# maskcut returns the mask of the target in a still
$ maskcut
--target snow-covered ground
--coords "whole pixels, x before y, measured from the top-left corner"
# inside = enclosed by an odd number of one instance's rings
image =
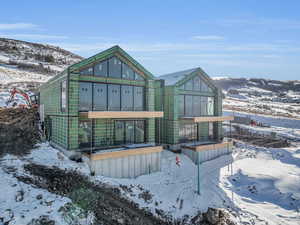
[[[68,198],[59,196],[60,195],[53,194],[44,189],[37,188],[19,181],[11,173],[15,173],[19,176],[24,175],[23,165],[30,162],[51,166],[56,166],[60,168],[72,169],[76,169],[86,174],[88,170],[87,165],[75,163],[69,160],[57,150],[50,147],[46,143],[37,148],[33,150],[31,154],[21,158],[15,157],[17,156],[7,155],[0,159],[0,175],[1,179],[0,186],[0,225],[4,224],[9,221],[8,225],[14,225],[29,224],[32,220],[37,219],[43,216],[47,217],[51,220],[57,221],[57,224],[67,224],[64,220],[62,214],[58,210],[72,201]]]
[[[52,77],[43,74],[31,72],[26,71],[13,68],[9,68],[5,66],[1,66],[0,64],[0,83],[3,84],[7,84],[13,82],[45,82],[49,79]]]
[[[197,195],[197,168],[187,156],[180,154],[181,166],[176,166],[176,154],[165,150],[162,154],[162,171],[132,179],[117,179],[99,176],[90,178],[96,182],[106,183],[120,188],[123,194],[143,207],[147,208],[155,214],[166,214],[178,219],[186,215],[194,216],[199,211],[204,211],[209,207],[219,207],[228,209],[239,224],[272,224],[277,225],[281,224],[300,225],[300,142],[296,142],[300,135],[300,125],[290,129],[286,123],[275,118],[267,117],[272,126],[268,128],[256,128],[262,132],[277,132],[283,136],[290,135],[296,140],[290,148],[265,148],[239,143],[234,149],[232,157],[227,155],[205,163],[201,164],[201,195]],[[61,197],[19,182],[12,175],[5,172],[8,166],[15,166],[20,174],[23,174],[22,165],[28,161],[50,166],[54,165],[60,168],[76,169],[84,174],[89,174],[88,168],[85,164],[72,162],[56,150],[45,143],[33,150],[31,154],[21,160],[9,155],[0,160],[0,175],[2,179],[0,185],[1,190],[6,190],[0,193],[0,214],[9,217],[12,211],[16,222],[10,224],[23,224],[42,215],[47,215],[58,222],[63,217],[57,210],[71,200]],[[22,201],[16,201],[21,190],[25,191]],[[43,199],[36,199],[37,194],[43,194]],[[292,120],[290,124],[297,123],[298,120]],[[232,167],[225,165],[233,161]],[[29,208],[32,213],[26,213]],[[54,200],[53,204],[46,203]],[[26,214],[26,218],[21,217]]]

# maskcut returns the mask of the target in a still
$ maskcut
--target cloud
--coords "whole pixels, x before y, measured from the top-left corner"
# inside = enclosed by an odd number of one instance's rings
[[[247,27],[251,26],[276,29],[281,29],[279,30],[286,29],[300,29],[300,21],[298,20],[285,19],[277,18],[236,18],[232,19],[222,19],[213,21],[207,20],[203,20],[199,22],[201,23],[210,24],[221,25],[219,26],[230,27],[234,27],[239,26],[243,27],[247,26]]]
[[[130,52],[159,53],[179,52],[182,54],[199,54],[200,51],[202,55],[205,52],[218,54],[218,52],[229,53],[239,53],[244,55],[248,53],[256,52],[260,52],[265,54],[284,53],[300,53],[300,48],[288,45],[281,44],[261,43],[230,44],[222,43],[201,43],[173,42],[151,43],[136,43],[114,42],[100,42],[84,44],[85,43],[60,43],[56,42],[50,44],[57,45],[70,51],[85,52],[93,52],[95,53],[104,50],[113,46],[117,44],[125,50]]]
[[[192,39],[201,40],[223,40],[224,38],[225,37],[214,35],[210,35],[204,36],[198,35],[200,36],[193,36]]]
[[[1,24],[0,22],[0,30],[13,30],[28,29],[33,29],[38,27],[37,25],[30,23],[19,23],[5,24]]]
[[[0,36],[3,36],[8,38],[19,39],[36,40],[61,40],[70,38],[68,36],[54,35],[35,34],[0,34]]]

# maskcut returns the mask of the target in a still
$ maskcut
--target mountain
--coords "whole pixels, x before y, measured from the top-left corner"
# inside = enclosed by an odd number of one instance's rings
[[[27,85],[36,87],[50,78],[63,70],[68,66],[82,60],[82,57],[58,47],[50,45],[34,43],[24,41],[2,38],[0,38],[0,89],[6,89],[15,86],[22,87],[26,89]]]
[[[218,77],[213,78],[216,85],[223,89],[225,98],[223,106],[225,110],[258,114],[262,114],[272,116],[276,116],[300,119],[300,81],[285,81],[273,80],[258,78],[238,78]]]

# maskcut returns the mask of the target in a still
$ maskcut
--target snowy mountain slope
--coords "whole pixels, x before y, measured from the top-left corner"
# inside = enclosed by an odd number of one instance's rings
[[[299,81],[284,81],[260,79],[231,78],[223,78],[217,77],[214,81],[216,85],[222,88],[226,97],[224,100],[223,105],[225,110],[240,112],[245,112],[249,113],[282,117],[295,118],[300,118],[300,85]]]
[[[20,69],[26,70],[46,73],[59,72],[67,66],[75,63],[83,59],[83,58],[75,54],[55,46],[48,45],[28,42],[3,38],[0,38],[0,64],[12,65],[16,65]]]
[[[53,76],[65,69],[66,67],[83,59],[82,57],[55,46],[34,43],[22,41],[3,38],[0,38],[0,89],[6,90],[14,86],[27,89],[23,84],[31,82],[34,87],[38,87],[41,83],[45,82]]]

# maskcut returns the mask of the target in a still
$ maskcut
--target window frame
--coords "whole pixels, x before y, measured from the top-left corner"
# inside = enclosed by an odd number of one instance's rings
[[[80,96],[79,96],[78,103],[78,110],[79,112],[96,111],[111,111],[109,110],[108,109],[109,98],[108,96],[109,92],[108,87],[110,85],[116,85],[120,86],[120,109],[115,111],[128,111],[128,110],[122,110],[122,86],[129,86],[133,88],[133,94],[132,92],[133,102],[133,106],[132,110],[129,110],[130,111],[146,111],[146,87],[142,85],[141,85],[121,84],[101,82],[83,81],[79,81],[79,95],[80,95],[80,83],[86,83],[91,84],[92,98],[92,105],[90,110],[81,110],[80,107]],[[106,85],[106,109],[104,110],[95,110],[95,106],[94,104],[95,100],[94,99],[95,95],[94,94],[94,90],[95,84],[102,84]],[[142,88],[142,109],[136,110],[135,105],[135,100],[134,91],[136,87],[138,87]]]
[[[177,100],[178,98],[178,113],[179,117],[193,117],[210,116],[214,116],[215,114],[215,96],[208,96],[188,94],[179,94]],[[199,101],[200,105],[200,113],[199,115],[195,115],[195,109],[194,111],[195,104],[194,97],[197,97],[201,99]],[[187,114],[186,98],[188,97],[191,97],[192,101],[191,110],[190,114]],[[212,110],[213,110],[212,114],[209,114],[208,111],[208,104],[209,98],[211,98],[213,103],[213,107]],[[182,95],[183,97],[183,114],[180,113],[180,99]],[[203,102],[206,102],[206,104],[203,108]],[[206,110],[205,114],[202,114],[203,110]],[[208,99],[205,101],[203,101],[204,98]]]
[[[61,80],[60,87],[60,106],[61,112],[67,112],[68,94],[68,90],[67,86],[68,88],[67,80],[63,80],[62,82]],[[63,107],[63,104],[63,92],[65,96],[64,105]],[[63,90],[63,89],[65,89],[64,93]],[[66,87],[63,87],[64,86]]]
[[[146,143],[146,120],[144,119],[126,120],[127,119],[118,119],[114,120],[114,134],[113,141],[114,145],[122,145],[139,144]],[[133,124],[134,142],[132,143],[127,142],[126,139],[126,126],[128,122],[132,122]],[[144,129],[143,142],[137,142],[136,129],[137,125],[137,121],[142,121],[143,123]],[[123,141],[120,143],[116,143],[116,130],[117,132],[116,124],[119,123],[123,123],[123,128],[124,130],[122,136]]]
[[[178,135],[179,143],[189,142],[198,141],[199,139],[199,128],[198,123],[187,123],[183,121],[180,121],[179,126]],[[190,130],[190,135],[187,135],[188,131],[189,128]]]

